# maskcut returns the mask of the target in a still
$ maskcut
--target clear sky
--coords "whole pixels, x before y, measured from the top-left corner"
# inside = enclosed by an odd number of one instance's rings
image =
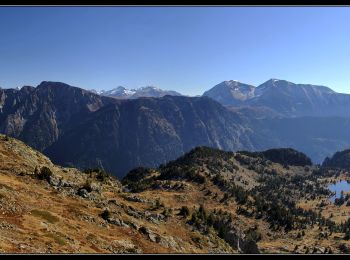
[[[325,85],[339,92],[350,93],[350,7],[344,7],[11,7],[0,7],[0,86],[7,88],[28,85],[37,86],[42,80],[58,81],[89,89],[110,89],[120,85],[133,88],[149,85],[154,85],[164,89],[172,89],[188,95],[197,95],[225,80],[236,80],[254,85],[258,85],[271,78],[283,79],[298,83],[307,83]]]

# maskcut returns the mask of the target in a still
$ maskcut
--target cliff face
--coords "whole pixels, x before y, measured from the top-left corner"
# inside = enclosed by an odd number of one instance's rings
[[[37,88],[26,86],[20,90],[8,89],[0,89],[0,132],[21,139],[33,147],[42,151],[56,141],[61,134],[72,128],[83,118],[107,104],[113,102],[113,100],[93,94],[93,93],[61,83],[55,82],[42,82]]]

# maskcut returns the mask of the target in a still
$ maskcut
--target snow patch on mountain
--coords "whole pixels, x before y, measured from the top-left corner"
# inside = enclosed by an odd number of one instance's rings
[[[167,90],[163,90],[157,87],[153,86],[146,86],[135,89],[129,89],[122,86],[118,86],[118,87],[107,91],[103,90],[97,93],[100,95],[123,99],[133,99],[143,97],[162,97],[166,95],[179,96],[181,96],[181,94],[175,91]]]

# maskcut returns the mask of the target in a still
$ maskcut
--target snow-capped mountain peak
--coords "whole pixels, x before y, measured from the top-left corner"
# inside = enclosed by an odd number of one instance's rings
[[[163,90],[157,87],[153,86],[146,86],[135,89],[129,89],[122,86],[117,86],[119,87],[106,91],[102,91],[98,94],[105,96],[108,96],[121,99],[133,99],[143,97],[161,97],[167,95],[178,96],[182,95],[180,93],[173,91]]]

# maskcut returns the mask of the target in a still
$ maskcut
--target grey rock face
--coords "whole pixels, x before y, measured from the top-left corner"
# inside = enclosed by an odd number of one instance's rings
[[[139,230],[142,234],[146,235],[149,239],[151,241],[155,243],[159,243],[160,242],[160,238],[159,235],[156,234],[149,229],[150,228],[145,227],[141,227]]]
[[[60,186],[61,182],[60,181],[57,177],[53,176],[49,176],[48,181],[49,184],[53,186]]]
[[[225,81],[215,86],[211,89],[205,92],[204,92],[203,96],[206,96],[212,98],[217,101],[225,105],[242,105],[246,101],[254,97],[255,93],[255,87],[251,85],[246,84],[230,80],[232,81]]]
[[[85,189],[79,189],[78,191],[78,195],[84,198],[88,198],[89,196],[89,194],[87,190]]]

